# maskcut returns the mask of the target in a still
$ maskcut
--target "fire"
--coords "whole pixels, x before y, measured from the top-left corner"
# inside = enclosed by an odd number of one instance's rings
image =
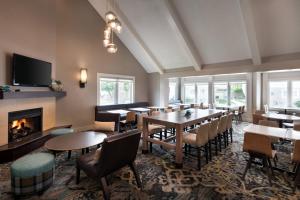
[[[23,126],[21,126],[22,122],[24,124],[26,124],[26,119],[23,119],[19,120],[14,120],[12,123],[12,128],[16,128],[19,129]]]

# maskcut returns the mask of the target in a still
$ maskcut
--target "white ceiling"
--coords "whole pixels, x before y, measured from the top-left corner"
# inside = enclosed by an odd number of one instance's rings
[[[249,59],[254,58],[253,54],[260,56],[268,56],[285,54],[289,53],[300,52],[300,0],[189,0],[118,0],[119,7],[114,10],[122,22],[124,29],[119,37],[145,69],[148,73],[155,72],[163,73],[164,70],[188,67],[194,66],[197,71],[196,64],[208,64]],[[88,0],[103,18],[106,11],[106,0]]]

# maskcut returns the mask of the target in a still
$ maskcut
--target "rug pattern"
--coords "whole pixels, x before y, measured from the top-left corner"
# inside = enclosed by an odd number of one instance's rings
[[[292,177],[287,176],[279,172],[274,171],[273,183],[272,188],[269,184],[267,176],[258,166],[252,167],[248,172],[245,181],[241,178],[246,165],[248,155],[242,152],[243,133],[242,129],[248,123],[242,123],[234,126],[234,142],[217,156],[213,156],[213,160],[206,164],[203,158],[201,171],[197,170],[197,160],[191,156],[184,156],[184,167],[177,170],[173,164],[175,157],[173,152],[166,151],[158,146],[154,145],[153,153],[145,154],[141,154],[141,150],[139,150],[136,162],[144,186],[142,191],[137,188],[133,173],[127,167],[121,170],[108,177],[110,183],[111,193],[111,199],[139,199],[143,200],[160,199],[296,199],[300,199],[300,190],[293,191],[290,184]],[[28,199],[64,199],[68,200],[75,199],[103,199],[102,192],[98,182],[88,178],[82,172],[80,184],[75,185],[75,169],[74,165],[76,157],[81,153],[76,151],[70,160],[66,159],[66,154],[61,154],[56,158],[55,181],[53,186],[46,191],[40,196],[33,196]],[[0,164],[0,199],[13,199],[10,187],[10,172],[9,167],[11,163]],[[276,146],[280,152],[278,165],[288,169],[292,169],[289,155],[292,149],[291,144],[285,144]],[[40,148],[35,152],[47,151],[46,149]]]

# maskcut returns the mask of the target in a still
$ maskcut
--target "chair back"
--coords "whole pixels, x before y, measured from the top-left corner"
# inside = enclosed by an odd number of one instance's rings
[[[269,157],[270,158],[272,158],[272,153],[271,138],[268,136],[245,132],[244,137],[243,151],[251,153],[256,153],[265,155]]]
[[[97,166],[97,172],[98,176],[102,177],[112,173],[129,164],[133,163],[136,157],[138,149],[140,139],[141,135],[141,131],[136,130],[132,130],[125,133],[116,134],[112,136],[105,139],[102,146],[101,151],[101,155],[99,159]]]
[[[232,122],[234,114],[233,113],[229,113],[227,116],[229,117],[227,117],[226,130],[228,130],[232,128]]]
[[[261,120],[263,120],[267,119],[260,114],[255,114],[257,113],[253,114],[252,113],[253,124],[259,124],[260,119]]]
[[[296,162],[300,163],[300,140],[296,140],[294,144],[293,157],[293,161]]]
[[[265,126],[278,128],[279,126],[278,122],[277,121],[265,120],[259,120],[259,125]]]
[[[95,117],[95,121],[106,122],[115,122],[115,126],[114,131],[119,132],[120,116],[120,114],[118,113],[101,112],[96,112]]]
[[[209,139],[209,131],[210,123],[204,123],[206,124],[201,124],[199,128],[196,129],[196,142],[199,146],[203,143],[207,143]]]
[[[224,115],[220,117],[220,120],[218,126],[218,132],[217,130],[218,134],[223,134],[221,133],[225,132],[227,123],[227,115]]]
[[[136,120],[136,113],[132,111],[131,111],[127,113],[126,116],[126,120],[127,124],[129,122],[135,122]]]
[[[245,113],[245,106],[242,106],[241,108],[241,112],[242,114]]]
[[[204,109],[204,106],[202,102],[201,102],[199,106],[200,109]]]
[[[142,131],[143,129],[143,118],[148,116],[148,114],[146,113],[142,113],[138,115],[137,124],[137,126],[138,130]]]
[[[160,111],[152,111],[151,116],[159,115],[160,113]]]
[[[173,111],[171,107],[171,110],[170,108],[166,108],[164,111],[165,113],[169,113]]]
[[[294,125],[293,129],[297,131],[300,131],[300,121],[294,121],[293,125],[294,123]]]
[[[218,129],[219,119],[212,119],[210,123],[209,132],[209,139],[211,140],[215,138],[216,136],[217,138],[218,133]]]
[[[185,106],[184,108],[184,105],[180,105],[180,109],[181,111],[184,110]]]
[[[256,110],[255,113],[256,114],[260,115],[265,114],[265,111],[261,110]]]

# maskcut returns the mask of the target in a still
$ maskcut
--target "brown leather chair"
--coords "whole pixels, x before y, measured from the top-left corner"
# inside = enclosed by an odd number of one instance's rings
[[[95,159],[95,152],[90,153],[84,155],[77,159],[76,182],[78,185],[80,178],[80,171],[83,170],[87,175],[89,177],[99,180],[103,189],[104,198],[109,200],[110,196],[106,176],[126,166],[129,166],[133,172],[135,176],[138,187],[142,188],[141,182],[137,171],[134,163],[137,153],[140,139],[141,135],[141,132],[137,130],[132,130],[125,133],[116,134],[112,136],[105,139],[102,146],[100,155],[98,159]]]

